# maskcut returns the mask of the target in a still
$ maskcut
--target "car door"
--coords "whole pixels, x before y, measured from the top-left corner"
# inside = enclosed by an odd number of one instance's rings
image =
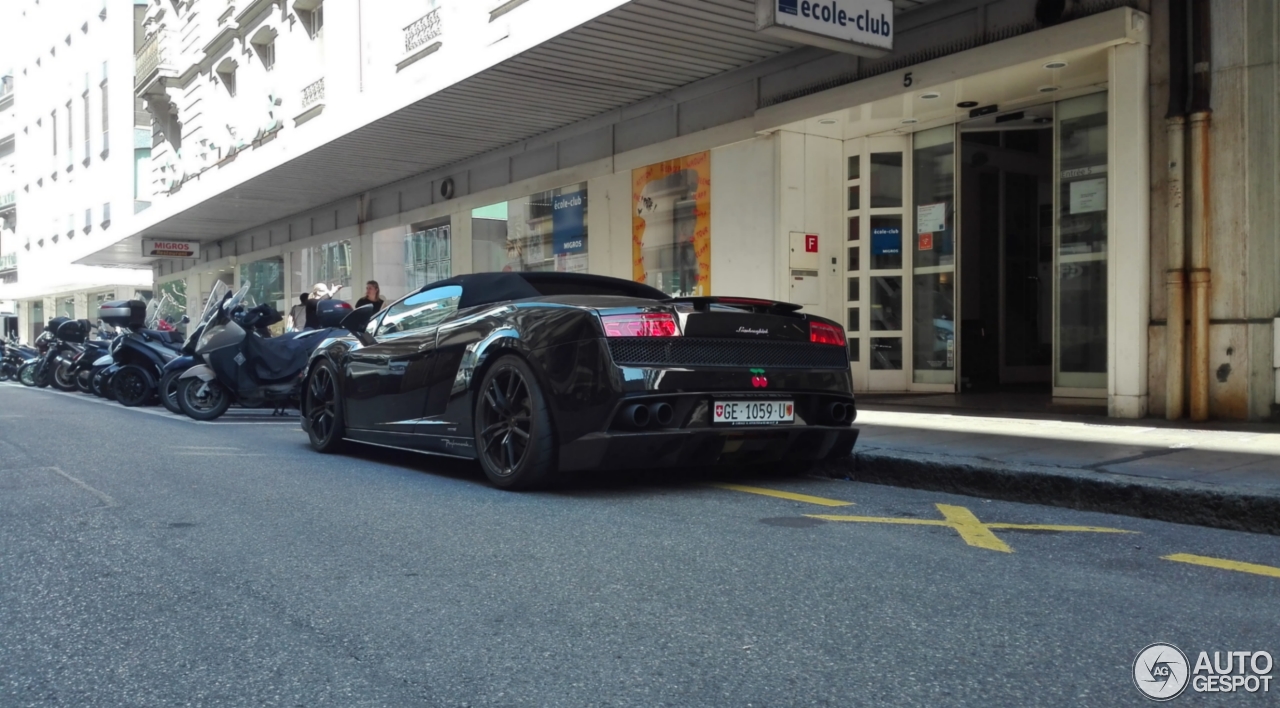
[[[353,351],[347,363],[346,400],[348,426],[353,429],[410,435],[424,410],[438,326],[456,311],[462,294],[461,286],[449,285],[414,294],[390,306],[377,322],[373,344]]]

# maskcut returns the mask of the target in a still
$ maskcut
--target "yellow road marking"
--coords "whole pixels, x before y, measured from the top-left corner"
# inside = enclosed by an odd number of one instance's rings
[[[1280,568],[1256,564],[1189,554],[1175,554],[1161,557],[1165,560],[1198,565],[1271,577],[1280,578]]]
[[[825,498],[776,490],[741,485],[721,483],[712,486],[723,489],[761,495],[824,506],[833,507],[838,507],[854,505],[853,502]]]
[[[969,545],[999,552],[1012,553],[1012,549],[1002,541],[969,510],[965,507],[941,504],[935,504],[950,525],[961,537]]]
[[[993,529],[1107,533],[1136,533],[1126,530],[1103,527],[1004,523],[983,523],[966,507],[941,504],[934,504],[944,516],[944,520],[832,515],[805,515],[810,517],[829,521],[928,526],[939,526],[952,528],[968,545],[994,551],[1012,553],[1012,549],[992,532]],[[1279,573],[1280,569],[1269,569]]]

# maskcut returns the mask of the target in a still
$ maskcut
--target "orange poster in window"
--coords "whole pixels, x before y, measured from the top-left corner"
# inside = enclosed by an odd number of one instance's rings
[[[673,296],[709,296],[711,292],[710,265],[710,153],[704,152],[632,170],[633,221],[633,280],[646,283]]]

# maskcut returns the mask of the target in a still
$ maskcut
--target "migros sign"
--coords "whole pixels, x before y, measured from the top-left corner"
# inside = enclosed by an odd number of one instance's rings
[[[870,56],[881,56],[893,48],[894,9],[891,0],[757,0],[757,29],[785,38],[831,49]]]

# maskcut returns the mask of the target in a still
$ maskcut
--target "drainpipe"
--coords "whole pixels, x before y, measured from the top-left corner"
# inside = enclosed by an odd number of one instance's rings
[[[1211,275],[1209,265],[1211,235],[1210,168],[1211,149],[1209,131],[1212,112],[1210,101],[1211,58],[1210,49],[1210,0],[1192,0],[1192,61],[1191,146],[1191,261],[1190,277],[1191,287],[1190,416],[1193,421],[1203,421],[1209,418],[1209,335]]]
[[[1185,410],[1186,332],[1185,183],[1185,141],[1187,98],[1187,21],[1186,0],[1170,0],[1169,37],[1170,69],[1168,107],[1166,121],[1168,152],[1168,222],[1166,288],[1167,301],[1166,352],[1166,417],[1170,420],[1181,419]]]

